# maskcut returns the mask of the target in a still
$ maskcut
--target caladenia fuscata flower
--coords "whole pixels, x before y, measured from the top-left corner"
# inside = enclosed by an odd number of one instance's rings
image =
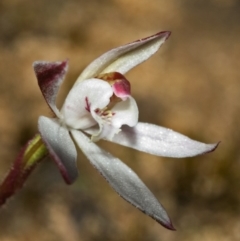
[[[146,60],[157,51],[170,35],[170,32],[161,32],[154,35],[111,50],[94,60],[81,74],[67,96],[60,111],[56,106],[56,99],[58,91],[65,77],[68,67],[68,61],[56,62],[37,61],[33,65],[40,89],[47,103],[54,114],[54,118],[39,116],[38,127],[39,133],[23,149],[13,167],[3,182],[0,188],[0,200],[3,204],[16,190],[20,188],[31,171],[48,153],[57,165],[66,183],[70,184],[74,182],[78,176],[76,144],[86,156],[90,162],[102,175],[120,196],[167,228],[175,230],[165,210],[150,191],[133,171],[121,161],[96,145],[96,141],[102,139],[158,156],[182,158],[195,156],[213,151],[219,144],[206,144],[195,141],[183,135],[166,128],[151,124],[138,122],[138,108],[135,100],[131,95],[131,85],[125,76],[129,70]]]

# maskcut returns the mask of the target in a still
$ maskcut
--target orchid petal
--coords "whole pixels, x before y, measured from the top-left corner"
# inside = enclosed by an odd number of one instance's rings
[[[71,132],[76,142],[87,157],[92,165],[102,174],[116,192],[123,198],[134,206],[142,211],[167,228],[174,229],[170,220],[165,210],[164,209],[151,192],[133,171],[127,166],[118,159],[114,157],[110,154],[100,148],[92,142],[82,133],[73,129]]]
[[[77,81],[81,81],[85,79],[91,78],[97,75],[102,73],[117,72],[124,74],[134,67],[148,59],[152,55],[157,51],[160,47],[169,37],[171,32],[167,31],[163,32],[160,32],[156,34],[149,37],[138,40],[111,50],[101,56],[95,60],[89,65],[84,70],[77,80]]]
[[[68,67],[68,61],[58,62],[37,61],[33,63],[33,67],[38,81],[39,86],[45,99],[47,103],[55,114],[59,117],[59,111],[57,107],[56,106],[56,99],[59,88],[63,81],[67,71]]]
[[[129,96],[127,100],[119,102],[112,108],[112,111],[114,114],[112,118],[112,125],[119,128],[123,125],[127,125],[131,127],[136,125],[138,121],[138,118],[139,114],[137,105],[135,99],[130,96]]]
[[[83,82],[79,82],[72,88],[67,97],[61,111],[65,118],[66,124],[70,126],[75,129],[84,129],[92,126],[97,123],[93,116],[96,115],[95,110],[97,109],[101,109],[107,106],[113,93],[111,86],[106,82],[102,80],[98,79],[88,79]]]
[[[188,137],[169,129],[151,124],[145,123],[138,123],[135,127],[131,128],[126,126],[122,128],[122,131],[120,132],[111,139],[112,142],[136,149],[154,155],[168,157],[174,157],[179,158],[190,157],[207,153],[215,150],[219,143],[215,144],[207,144],[196,141],[189,138]]]
[[[92,130],[92,132],[91,141],[96,142],[100,140],[101,139],[106,139],[104,138],[111,139],[112,139],[113,136],[121,131],[121,129],[114,127],[112,124],[105,121],[101,119],[102,118],[96,115],[95,117],[98,123],[98,127],[97,129],[95,125],[93,128],[86,129],[88,130]],[[87,130],[86,133],[88,132]]]
[[[44,142],[51,156],[56,163],[62,175],[66,182],[66,183],[70,184],[74,182],[78,175],[77,167],[76,162],[77,156],[77,152],[74,144],[67,129],[59,123],[57,119],[53,119],[41,116],[38,122],[39,131]]]
[[[93,134],[91,140],[95,142],[101,139],[107,139],[111,140],[115,134],[119,133],[121,130],[121,126],[123,125],[134,126],[137,124],[138,120],[138,108],[136,103],[134,99],[130,96],[124,101],[118,102],[111,110],[112,114],[110,122],[102,120],[102,118],[95,113],[93,113],[94,119],[98,122],[99,126],[99,130],[92,133]]]

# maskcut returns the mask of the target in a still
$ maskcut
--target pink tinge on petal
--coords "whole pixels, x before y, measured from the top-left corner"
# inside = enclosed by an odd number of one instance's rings
[[[129,81],[125,78],[120,78],[122,79],[119,79],[114,83],[112,87],[115,95],[123,100],[125,100],[127,97],[131,95],[131,86]]]
[[[55,114],[58,116],[59,112],[56,106],[56,99],[59,88],[63,81],[68,68],[68,61],[58,62],[36,61],[33,65],[34,70],[38,81],[39,86],[45,99],[47,103]]]
[[[96,78],[101,79],[108,82],[112,87],[115,95],[123,100],[124,100],[129,96],[131,95],[131,85],[129,81],[125,78],[125,76],[118,72],[109,72],[111,73],[107,73],[101,74],[96,76]]]

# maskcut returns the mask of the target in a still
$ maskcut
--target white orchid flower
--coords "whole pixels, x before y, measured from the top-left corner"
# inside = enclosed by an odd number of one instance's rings
[[[58,166],[66,182],[70,184],[78,177],[78,171],[76,163],[77,158],[76,143],[90,162],[105,178],[112,187],[120,196],[167,228],[175,230],[165,210],[150,191],[133,171],[120,160],[96,145],[96,141],[103,139],[158,156],[183,158],[194,156],[213,151],[218,144],[205,144],[192,140],[185,136],[166,128],[151,124],[138,122],[138,108],[135,100],[131,95],[130,83],[124,75],[131,69],[146,60],[155,53],[170,35],[170,32],[161,32],[154,35],[111,50],[96,59],[84,70],[69,93],[61,110],[56,107],[56,99],[59,88],[63,81],[68,68],[68,62],[50,62],[38,61],[33,64],[41,91],[48,105],[55,114],[55,118],[40,116],[38,124],[39,132],[51,156]]]

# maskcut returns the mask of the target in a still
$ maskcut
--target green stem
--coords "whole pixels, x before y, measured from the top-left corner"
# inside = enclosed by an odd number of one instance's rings
[[[4,204],[8,198],[12,196],[19,189],[21,189],[27,178],[37,165],[37,164],[45,158],[48,154],[47,148],[45,146],[39,134],[36,134],[33,139],[30,140],[20,152],[12,167],[4,179],[0,186],[0,206]]]

